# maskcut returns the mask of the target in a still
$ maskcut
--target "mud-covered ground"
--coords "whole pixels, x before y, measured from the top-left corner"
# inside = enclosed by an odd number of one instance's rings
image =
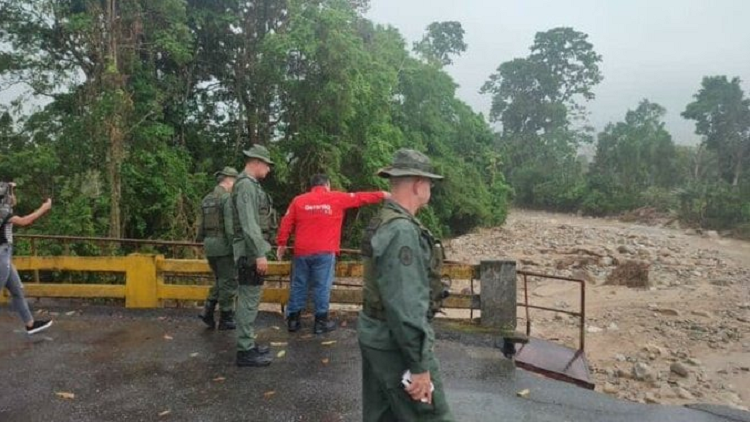
[[[517,260],[520,269],[587,279],[586,322],[586,352],[598,390],[629,400],[653,403],[685,404],[697,402],[729,405],[746,409],[750,406],[750,243],[721,237],[715,232],[702,233],[680,228],[673,222],[667,227],[650,220],[651,225],[513,209],[503,228],[484,229],[446,242],[448,259],[476,263],[483,259],[510,257]],[[576,284],[550,280],[530,279],[530,303],[574,311],[578,311],[579,289]],[[532,335],[560,341],[575,347],[578,340],[578,320],[563,313],[531,311]],[[648,268],[648,286],[639,288],[627,287],[607,278],[619,266],[633,263]],[[519,317],[524,317],[523,309],[519,307]],[[520,318],[519,328],[526,325]],[[453,289],[466,289],[460,284]]]

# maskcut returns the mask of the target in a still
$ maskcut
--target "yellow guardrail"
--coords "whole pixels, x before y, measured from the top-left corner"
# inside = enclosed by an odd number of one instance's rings
[[[126,308],[157,308],[163,300],[205,300],[210,285],[181,285],[166,283],[164,279],[165,274],[188,275],[207,275],[211,273],[206,260],[192,259],[167,259],[162,255],[133,254],[128,256],[94,257],[59,256],[14,256],[13,262],[18,271],[60,271],[125,273],[125,284],[42,283],[25,283],[25,292],[28,297],[93,298],[124,298]],[[448,278],[458,280],[478,279],[478,266],[463,264],[449,263],[444,266],[443,275]],[[361,304],[362,293],[360,288],[334,288],[331,293],[331,302],[341,304]],[[362,264],[358,262],[337,262],[335,276],[343,278],[361,278],[363,273]],[[261,300],[266,303],[277,303],[285,305],[289,296],[288,288],[265,286]],[[452,294],[444,303],[445,308],[472,308],[472,295]],[[289,277],[291,271],[291,262],[269,262],[269,276]]]

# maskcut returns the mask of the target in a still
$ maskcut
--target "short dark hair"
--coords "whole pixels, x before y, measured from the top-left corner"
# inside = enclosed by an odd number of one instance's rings
[[[327,175],[322,173],[319,173],[312,176],[309,183],[311,188],[314,187],[319,186],[323,186],[327,185],[330,181],[330,179]]]

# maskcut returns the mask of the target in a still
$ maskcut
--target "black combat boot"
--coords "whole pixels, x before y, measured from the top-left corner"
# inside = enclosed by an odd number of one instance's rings
[[[214,329],[216,324],[215,322],[214,315],[215,309],[217,305],[217,301],[211,300],[207,300],[204,305],[204,309],[203,314],[199,315],[199,317],[210,329]]]
[[[328,319],[328,313],[320,315],[316,315],[315,319],[314,328],[313,330],[314,334],[321,334],[333,331],[337,328],[336,322]]]
[[[232,330],[236,329],[236,324],[234,318],[234,311],[221,311],[219,323],[218,328],[220,330]]]
[[[253,349],[257,350],[258,353],[263,354],[261,355],[268,354],[270,351],[270,346],[267,344],[262,344],[256,343]]]
[[[271,364],[273,359],[268,353],[263,353],[260,351],[258,345],[247,351],[237,351],[236,365],[239,367],[260,367],[267,366]]]
[[[300,316],[301,312],[299,310],[298,312],[290,313],[288,317],[287,316],[288,330],[290,332],[294,332],[298,331],[301,327]]]

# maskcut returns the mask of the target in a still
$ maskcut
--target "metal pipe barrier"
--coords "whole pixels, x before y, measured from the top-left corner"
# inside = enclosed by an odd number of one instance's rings
[[[531,322],[529,314],[529,309],[536,309],[546,311],[558,312],[579,317],[579,352],[584,351],[585,341],[585,281],[581,279],[531,272],[518,269],[517,274],[523,275],[524,302],[516,305],[525,308],[526,330],[526,335],[530,337],[531,327]],[[580,312],[567,311],[563,309],[552,308],[534,305],[529,304],[528,291],[528,281],[527,277],[534,277],[561,280],[579,283],[580,287]]]

